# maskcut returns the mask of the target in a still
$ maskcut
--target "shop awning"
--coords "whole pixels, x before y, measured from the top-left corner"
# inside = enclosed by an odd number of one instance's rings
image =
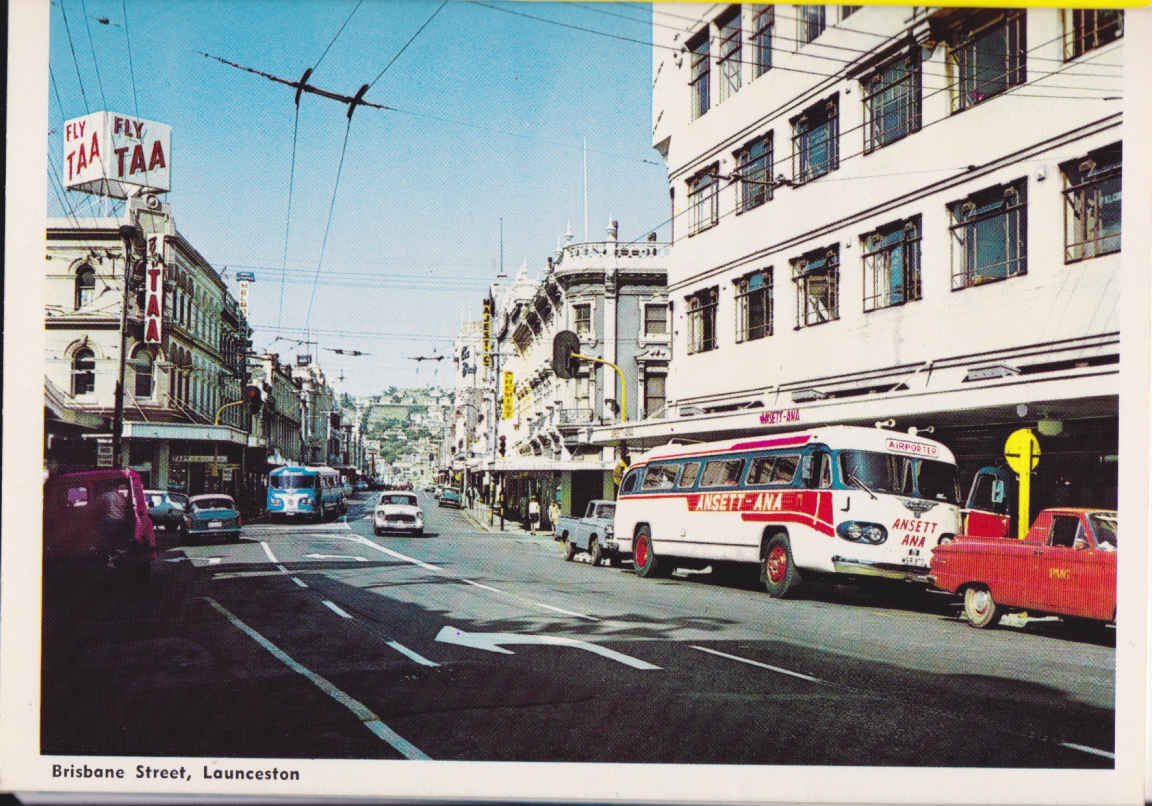
[[[614,466],[614,460],[598,460],[592,461],[570,460],[548,460],[537,458],[526,457],[522,458],[511,458],[493,463],[489,462],[483,469],[498,472],[531,471],[555,472],[576,471],[597,471],[612,470]]]

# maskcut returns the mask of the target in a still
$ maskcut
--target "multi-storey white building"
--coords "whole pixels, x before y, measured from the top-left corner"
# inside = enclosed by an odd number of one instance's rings
[[[1123,11],[718,4],[676,7],[676,15],[654,10],[653,146],[666,158],[674,218],[668,289],[672,336],[667,419],[637,426],[597,429],[595,442],[649,444],[674,436],[705,437],[824,423],[893,421],[896,428],[929,427],[956,451],[965,471],[1002,460],[1004,438],[1017,427],[1038,428],[1043,452],[1039,472],[1071,481],[1085,503],[1113,505],[1116,492],[1121,222]]]

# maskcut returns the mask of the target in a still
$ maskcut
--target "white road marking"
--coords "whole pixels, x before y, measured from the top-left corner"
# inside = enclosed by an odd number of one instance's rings
[[[383,723],[380,717],[360,702],[350,696],[323,677],[300,664],[209,596],[205,597],[206,601],[233,624],[287,667],[309,680],[318,688],[350,711],[372,732],[406,758],[410,759],[429,760],[427,755]]]
[[[308,588],[309,586],[298,578],[292,575],[291,580],[301,588]]]
[[[1066,742],[1061,742],[1060,746],[1111,759],[1115,759],[1115,754],[1110,752],[1078,744]]]
[[[419,664],[430,667],[438,667],[439,664],[427,659],[397,642],[390,639],[386,641],[388,646]]]
[[[353,617],[334,603],[326,599],[321,602],[335,613],[346,619],[352,619]]]
[[[277,564],[279,561],[272,552],[266,541],[261,541],[260,545],[269,559],[273,564]]]
[[[367,558],[361,556],[345,555],[333,555],[312,553],[303,556],[307,559],[324,559],[347,560],[352,560],[360,562],[367,562]]]
[[[662,668],[647,662],[593,643],[561,636],[546,636],[511,633],[468,633],[454,627],[444,626],[436,637],[437,641],[503,654],[516,654],[503,648],[504,644],[565,646],[591,652],[640,670],[658,670]]]
[[[218,565],[221,561],[221,557],[209,557],[208,560],[208,565]]]
[[[591,621],[600,621],[600,619],[590,615],[553,606],[527,599],[518,595],[461,577],[453,577],[460,582],[522,601],[537,607]],[[389,555],[429,570],[445,573],[444,568],[421,561],[380,545],[364,537],[356,535],[353,539]]]
[[[782,674],[787,675],[817,683],[825,683],[828,682],[815,677],[773,666],[749,659],[729,654],[705,647],[696,645],[690,645],[690,647],[697,650],[754,666],[770,670]]]

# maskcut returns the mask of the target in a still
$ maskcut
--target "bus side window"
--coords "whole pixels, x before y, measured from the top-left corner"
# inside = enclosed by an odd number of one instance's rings
[[[694,486],[702,463],[698,461],[688,462],[683,464],[683,469],[677,487],[680,488],[686,488]]]
[[[633,470],[627,474],[621,485],[620,494],[627,494],[635,491],[637,481],[640,474],[640,470]]]
[[[831,456],[825,451],[817,451],[803,457],[801,465],[801,472],[805,487],[810,488],[828,488],[832,486],[832,479]]]

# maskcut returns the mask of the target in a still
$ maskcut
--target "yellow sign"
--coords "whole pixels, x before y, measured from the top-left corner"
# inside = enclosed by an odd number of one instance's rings
[[[513,418],[514,396],[514,380],[513,373],[506,370],[503,374],[503,403],[502,418],[507,420]]]
[[[1030,483],[1031,473],[1038,464],[1040,449],[1037,438],[1029,428],[1015,430],[1006,440],[1004,451],[1009,467],[1018,475],[1019,497],[1019,507],[1017,527],[1018,531],[1018,539],[1023,540],[1028,532],[1030,524]]]

